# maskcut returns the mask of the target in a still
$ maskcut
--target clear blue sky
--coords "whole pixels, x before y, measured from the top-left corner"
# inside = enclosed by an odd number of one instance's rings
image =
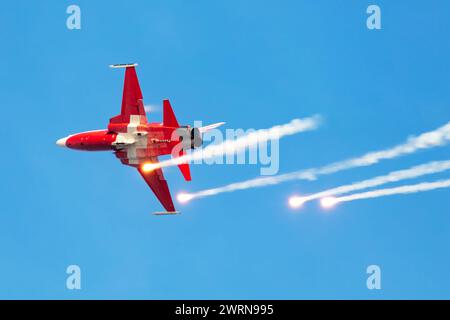
[[[66,27],[68,1],[11,1],[3,3],[0,13],[1,65],[0,82],[3,120],[0,128],[3,137],[0,230],[0,298],[450,298],[450,217],[449,190],[346,203],[327,213],[313,203],[295,213],[286,206],[287,197],[294,193],[309,193],[425,162],[449,158],[448,147],[431,150],[376,165],[324,177],[314,182],[301,181],[200,199],[182,207],[183,214],[175,217],[155,217],[150,213],[161,207],[135,170],[121,165],[111,153],[82,153],[57,147],[55,140],[70,133],[106,127],[109,118],[119,112],[124,72],[108,69],[110,63],[139,62],[137,70],[146,104],[160,104],[163,98],[170,98],[178,118],[182,123],[226,121],[229,128],[264,128],[320,112],[326,121],[319,130],[282,139],[280,172],[319,166],[400,143],[409,135],[431,130],[450,120],[449,1],[169,1],[76,1],[82,12],[81,30],[70,31]],[[198,190],[255,177],[260,172],[258,166],[196,166],[192,168],[193,182],[185,183],[176,167],[164,170],[173,193]],[[382,7],[382,31],[371,31],[366,28],[366,7],[373,2]],[[382,269],[382,291],[369,291],[366,287],[366,266],[377,263]],[[67,265],[78,264],[82,271],[82,291],[66,290]],[[149,120],[160,121],[161,113],[149,114]]]

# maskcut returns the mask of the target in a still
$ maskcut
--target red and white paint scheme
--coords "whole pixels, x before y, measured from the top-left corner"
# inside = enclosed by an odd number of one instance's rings
[[[126,68],[121,110],[120,114],[110,119],[107,129],[82,132],[57,140],[56,144],[60,146],[78,150],[91,151],[113,151],[123,164],[135,167],[150,187],[166,211],[158,214],[171,214],[178,213],[175,209],[169,189],[161,168],[149,170],[144,169],[145,164],[158,162],[158,156],[167,155],[180,156],[184,154],[186,149],[199,147],[202,143],[201,135],[206,131],[221,126],[223,122],[200,128],[192,128],[188,126],[180,126],[173,112],[169,100],[163,100],[163,123],[148,123],[143,102],[143,98],[135,69],[138,64],[121,64],[110,66],[116,68]],[[188,163],[178,165],[186,181],[192,180]]]

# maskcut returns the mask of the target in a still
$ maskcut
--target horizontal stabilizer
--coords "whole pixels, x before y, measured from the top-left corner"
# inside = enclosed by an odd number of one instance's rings
[[[165,126],[178,128],[180,127],[174,113],[169,100],[168,99],[164,99],[163,102],[163,125]]]
[[[178,166],[183,176],[186,181],[191,181],[191,176],[189,163],[188,162],[184,162],[179,164],[178,165]],[[182,148],[179,155],[180,157],[185,156],[185,153],[183,149]]]
[[[179,164],[178,166],[183,176],[186,181],[190,181],[192,180],[191,177],[190,168],[188,163],[181,163],[183,164]]]

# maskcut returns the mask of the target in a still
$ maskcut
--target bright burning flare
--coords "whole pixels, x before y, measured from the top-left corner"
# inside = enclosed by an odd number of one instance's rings
[[[181,203],[186,203],[192,199],[193,197],[192,195],[185,193],[181,193],[177,195],[177,200]]]
[[[142,170],[145,172],[148,172],[158,168],[158,165],[153,163],[147,163],[142,166]]]
[[[303,197],[297,196],[292,196],[291,198],[290,196],[288,203],[289,201],[289,206],[294,209],[299,208],[303,205],[305,201]]]
[[[324,208],[331,208],[335,206],[339,201],[337,198],[333,197],[325,197],[320,200],[321,206]]]

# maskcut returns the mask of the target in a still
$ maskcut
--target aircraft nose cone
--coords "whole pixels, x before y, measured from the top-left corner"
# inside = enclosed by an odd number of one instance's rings
[[[62,147],[66,147],[66,142],[68,138],[66,137],[67,138],[62,138],[57,140],[56,143],[58,146]]]

